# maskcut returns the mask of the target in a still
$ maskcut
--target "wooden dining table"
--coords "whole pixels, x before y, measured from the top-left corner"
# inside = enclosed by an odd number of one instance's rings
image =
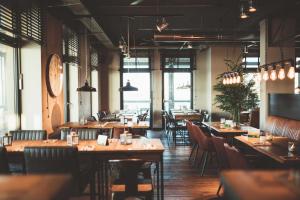
[[[46,175],[20,175],[16,176],[8,175],[0,175],[0,200],[13,200],[22,199],[39,200],[43,199],[44,200],[54,200],[69,199],[71,192],[71,176],[67,175],[48,174]]]
[[[300,200],[300,193],[299,189],[300,185],[300,171],[288,170],[248,171],[250,170],[235,170],[231,171],[223,171],[221,174],[221,182],[224,188],[224,199],[245,200]]]
[[[175,118],[175,121],[181,121],[185,120],[194,121],[201,121],[202,117],[201,113],[200,113],[193,111],[188,111],[184,112],[184,111],[173,110],[172,112],[171,110],[171,113],[173,117],[174,120]]]
[[[132,144],[128,145],[122,145],[118,139],[109,139],[109,146],[104,146],[98,145],[95,140],[80,140],[77,146],[79,154],[79,156],[83,156],[90,159],[94,167],[93,171],[98,171],[95,166],[100,167],[102,184],[101,185],[101,191],[99,195],[99,199],[107,199],[108,197],[109,186],[108,183],[109,178],[108,175],[109,160],[132,159],[138,159],[155,163],[157,171],[156,176],[156,189],[157,199],[164,199],[164,190],[163,157],[164,147],[160,139],[149,139],[143,138],[141,139],[132,139]],[[8,157],[15,157],[17,156],[20,160],[24,159],[24,147],[37,146],[45,147],[52,146],[67,146],[67,142],[62,140],[46,140],[42,141],[13,141],[12,146],[6,146]],[[92,189],[91,193],[94,198],[96,186],[94,176],[91,181]]]
[[[106,122],[100,122],[96,121],[94,122],[88,122],[84,124],[82,124],[78,122],[67,122],[59,126],[59,128],[86,128],[103,129],[122,128],[142,129],[146,129],[150,128],[150,125],[148,121],[140,121],[139,123],[135,123],[131,121],[129,121],[125,124],[116,121]]]
[[[261,143],[259,138],[244,136],[236,136],[235,139],[241,143],[248,146],[249,147],[266,156],[271,158],[277,162],[285,166],[299,168],[300,166],[300,152],[295,152],[293,153],[288,151],[288,142],[293,140],[286,137],[277,136],[273,136],[273,138],[271,141],[267,141],[263,143]]]

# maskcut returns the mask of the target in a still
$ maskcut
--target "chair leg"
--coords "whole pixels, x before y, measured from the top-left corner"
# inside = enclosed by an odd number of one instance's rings
[[[192,165],[195,165],[197,160],[199,150],[199,146],[200,145],[196,144],[196,152],[194,156],[194,161],[193,159]]]
[[[192,156],[195,150],[196,144],[197,143],[193,144],[191,152],[189,158],[189,162],[192,158]]]
[[[201,172],[201,176],[203,176],[206,166],[207,162],[208,154],[207,150],[205,153],[204,151],[204,161]]]
[[[220,183],[218,188],[216,196],[217,195],[219,197],[221,196],[219,194],[222,187],[222,183]]]

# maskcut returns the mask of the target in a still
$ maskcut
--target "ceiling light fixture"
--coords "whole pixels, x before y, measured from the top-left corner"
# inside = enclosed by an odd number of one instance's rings
[[[83,86],[78,88],[77,89],[78,92],[96,92],[96,88],[90,86],[88,80],[87,76],[88,72],[87,68],[88,64],[87,57],[88,52],[87,39],[88,35],[87,34],[87,29],[85,29],[85,50],[86,48],[85,57],[85,66],[86,70],[85,71],[86,75],[85,79],[86,78],[85,82]]]
[[[253,0],[249,0],[249,6],[248,11],[252,13],[255,12],[256,12],[256,8],[254,6]]]
[[[241,19],[245,19],[249,17],[246,13],[243,5],[241,5],[241,10],[240,17]]]
[[[194,48],[193,47],[191,43],[189,41],[187,44],[187,48],[190,49]]]
[[[223,85],[228,85],[237,84],[241,83],[241,77],[239,73],[237,72],[225,72],[223,76],[223,82],[222,80]]]
[[[169,25],[169,24],[163,16],[160,20],[159,19],[156,25],[156,29],[160,32],[161,32],[166,29]]]

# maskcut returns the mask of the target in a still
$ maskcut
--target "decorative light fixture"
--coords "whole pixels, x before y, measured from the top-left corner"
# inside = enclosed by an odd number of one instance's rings
[[[299,86],[295,88],[295,94],[300,94],[300,86]]]
[[[160,32],[161,32],[166,29],[169,25],[169,24],[163,16],[160,20],[159,19],[156,25],[156,29]]]
[[[85,78],[86,80],[83,86],[78,88],[77,89],[78,92],[96,92],[96,88],[90,86],[87,78],[88,70],[87,72],[87,67],[88,63],[87,58],[88,49],[87,44],[87,29],[85,29],[85,46],[86,50],[85,54],[86,52],[85,59],[85,65],[86,71],[85,69],[86,76]]]
[[[276,67],[275,64],[272,68],[271,72],[270,77],[271,80],[274,81],[277,79]]]
[[[193,47],[191,43],[189,41],[187,44],[187,48],[190,49],[194,48]]]
[[[243,5],[241,5],[241,10],[240,17],[241,19],[245,19],[249,17],[246,13]]]
[[[127,82],[125,86],[119,88],[119,91],[123,92],[126,91],[138,91],[138,88],[131,86],[130,82],[128,79]],[[127,36],[128,44],[127,48],[126,55],[125,55],[127,59],[130,59],[130,45],[129,47],[130,41],[130,35],[129,37],[130,31],[129,23],[129,19],[128,17],[127,28]],[[137,55],[135,55],[135,66],[137,66]],[[129,72],[129,67],[128,69],[128,74]]]
[[[278,79],[277,78],[280,80],[284,80],[286,77],[286,76],[290,79],[294,79],[295,77],[296,68],[293,65],[294,62],[293,59],[286,59],[288,60],[284,60],[267,64],[265,65],[259,66],[258,71],[261,74],[260,72],[262,71],[262,79],[266,81],[270,79],[269,78],[274,81]],[[270,68],[272,69],[269,77],[269,74],[268,69]],[[287,76],[285,69],[289,69],[288,70]],[[277,73],[276,69],[279,69],[278,74]],[[264,70],[261,70],[262,69]],[[260,78],[260,75],[259,76]]]
[[[238,72],[226,72],[225,74],[224,72],[223,78],[223,82],[222,80],[223,85],[227,85],[238,84],[241,82],[241,77]]]
[[[249,6],[248,11],[252,13],[255,12],[256,12],[256,8],[254,6],[253,0],[249,0]]]

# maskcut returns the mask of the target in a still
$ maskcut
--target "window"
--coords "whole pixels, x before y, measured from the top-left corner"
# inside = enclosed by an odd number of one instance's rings
[[[15,49],[6,45],[0,44],[0,133],[7,132],[9,130],[13,130],[17,128],[18,124],[17,125],[18,120],[17,107],[17,86],[15,77],[16,71],[14,63],[15,57]]]
[[[192,57],[163,57],[163,88],[164,86],[163,95],[163,110],[178,109],[191,109],[192,107]]]
[[[299,72],[296,71],[295,76],[295,88],[300,87],[300,79]],[[300,64],[300,57],[296,57],[296,66],[295,64],[297,70],[298,68],[299,70]]]
[[[248,69],[252,69],[257,70],[257,69],[259,65],[259,57],[244,57],[242,62],[244,63],[246,70]]]
[[[259,99],[260,99],[260,82],[258,78],[257,78],[259,74],[257,71],[257,70],[259,66],[259,57],[255,56],[248,56],[250,57],[245,57],[243,58],[243,62],[245,66],[245,70],[246,74],[244,76],[245,81],[248,82],[251,80],[253,80],[255,81],[254,90],[255,90],[257,94]]]
[[[143,113],[148,110],[149,112],[151,109],[151,89],[150,80],[151,78],[149,57],[137,57],[133,58],[123,58],[123,66],[121,75],[122,85],[120,86],[125,86],[128,80],[132,86],[137,87],[139,91],[123,91],[121,95],[122,100],[121,104],[121,108],[127,112],[137,113],[138,114]]]

